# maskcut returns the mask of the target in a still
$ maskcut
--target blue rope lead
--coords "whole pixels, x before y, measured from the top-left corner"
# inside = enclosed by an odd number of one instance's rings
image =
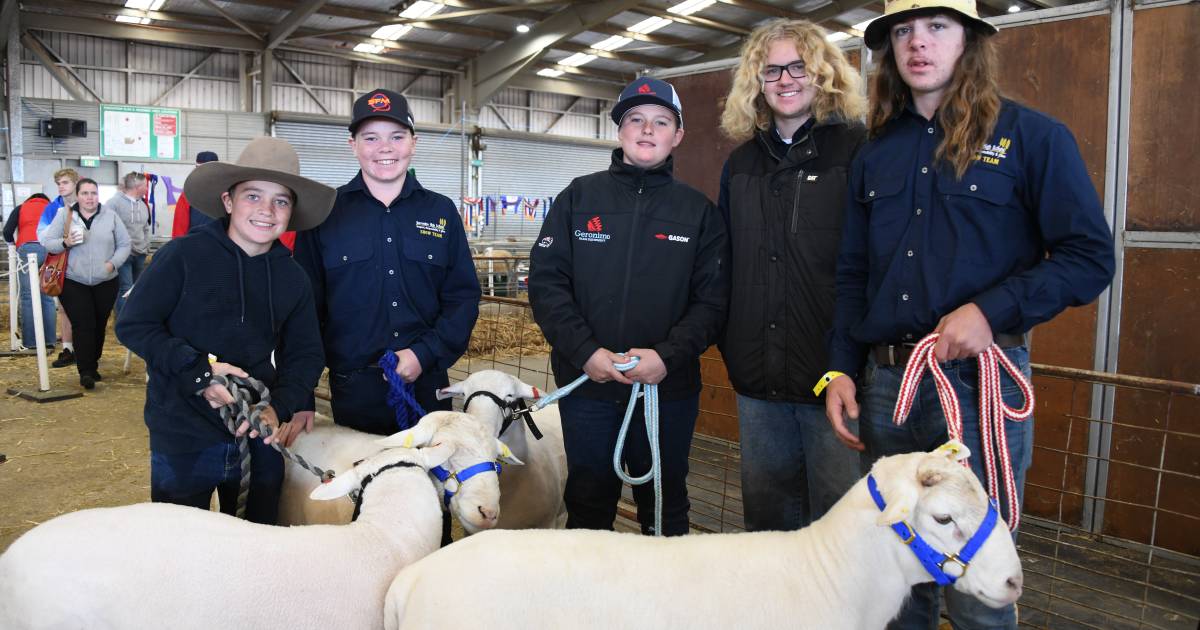
[[[657,385],[645,385],[644,414],[647,434],[651,455],[651,470],[641,477],[635,478],[625,473],[621,461],[626,437],[639,394],[644,386],[635,381],[613,455],[613,469],[621,480],[632,485],[641,485],[653,479],[655,498],[654,523],[654,536],[662,536],[662,524],[661,456],[659,438],[659,402]],[[587,374],[583,374],[571,383],[541,398],[531,407],[530,411],[537,411],[563,398],[588,380]],[[633,369],[640,360],[634,356],[630,361],[613,366],[623,372]]]
[[[389,390],[387,396],[387,403],[395,412],[397,424],[401,431],[413,427],[426,413],[416,400],[413,385],[405,382],[396,372],[398,359],[394,352],[386,351],[378,362],[389,385]]]

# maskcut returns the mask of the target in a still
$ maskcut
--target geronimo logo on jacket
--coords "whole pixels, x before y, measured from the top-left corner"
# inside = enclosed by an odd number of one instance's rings
[[[590,218],[587,222],[584,230],[574,229],[574,235],[577,240],[584,242],[593,242],[602,243],[607,241],[611,238],[611,234],[603,232],[603,223],[598,215]]]

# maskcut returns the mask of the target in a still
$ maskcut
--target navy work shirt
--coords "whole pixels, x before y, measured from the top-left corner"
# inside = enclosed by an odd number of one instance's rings
[[[880,136],[863,146],[852,164],[836,281],[837,299],[831,342],[831,369],[856,376],[871,344],[915,342],[935,329],[941,318],[969,301],[979,306],[994,333],[1024,333],[1070,306],[1091,302],[1109,285],[1114,269],[1113,239],[1100,203],[1071,132],[1057,120],[1005,99],[993,135],[960,181],[950,165],[935,162],[934,151],[944,136],[940,125],[907,108],[895,117]]]
[[[374,197],[366,187],[361,173],[337,191],[336,203],[328,219],[317,228],[298,234],[294,255],[312,279],[328,367],[338,373],[375,365],[384,352],[410,348],[419,359],[423,372],[445,371],[465,352],[477,315],[481,291],[460,217],[451,199],[423,188],[412,173],[407,175],[400,195],[388,206]]]

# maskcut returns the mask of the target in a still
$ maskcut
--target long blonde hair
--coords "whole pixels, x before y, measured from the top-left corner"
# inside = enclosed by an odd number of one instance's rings
[[[757,131],[769,128],[773,115],[762,94],[762,83],[759,74],[764,68],[770,45],[777,41],[793,41],[816,89],[811,108],[813,117],[820,123],[837,117],[846,120],[861,119],[866,110],[866,101],[862,94],[860,74],[849,63],[841,50],[826,40],[827,31],[806,20],[777,19],[763,24],[751,33],[742,49],[739,63],[734,72],[733,81],[725,101],[720,123],[722,131],[734,141],[744,141]]]
[[[938,119],[944,131],[944,138],[935,151],[935,159],[953,167],[957,178],[961,179],[979,151],[991,136],[999,116],[1001,101],[997,78],[997,49],[992,37],[980,34],[969,26],[964,24],[965,37],[964,50],[956,65],[952,80],[938,109]],[[881,134],[889,121],[906,106],[911,97],[911,91],[900,75],[889,38],[871,83],[870,113],[868,117],[869,137],[874,138]]]

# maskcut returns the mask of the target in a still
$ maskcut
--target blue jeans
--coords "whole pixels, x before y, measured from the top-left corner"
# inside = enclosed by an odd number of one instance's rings
[[[864,474],[875,460],[893,454],[932,450],[949,439],[946,424],[932,377],[927,374],[921,380],[912,410],[905,424],[899,427],[892,423],[892,416],[903,375],[903,366],[879,367],[871,356],[859,384],[860,416],[860,438],[867,447],[861,458]],[[970,467],[986,488],[979,425],[978,392],[978,366],[976,358],[944,362],[940,365],[955,389],[961,409],[963,429],[963,443],[971,450]],[[1016,613],[1014,604],[997,610],[989,607],[972,596],[951,588],[945,590],[947,610],[952,626],[957,629],[1016,628]],[[898,617],[889,624],[888,629],[937,629],[939,614],[939,587],[931,582],[916,586]],[[1024,422],[1005,421],[1007,444],[1020,500],[1023,496],[1025,478],[1032,459],[1034,429],[1032,417]],[[1019,408],[1023,402],[1021,392],[1009,376],[1001,370],[1001,387],[1005,404]],[[1027,347],[1005,349],[1006,355],[1028,378],[1031,374]],[[1001,515],[1007,520],[1009,516],[1006,498],[1001,497]]]
[[[613,456],[627,403],[568,396],[559,401],[568,471],[564,500],[568,514],[567,528],[612,530],[621,493],[622,483],[613,470]],[[686,535],[689,529],[688,513],[690,508],[687,492],[688,456],[698,411],[698,396],[673,401],[659,401],[663,536]],[[628,473],[635,477],[644,475],[651,470],[651,458],[645,426],[643,403],[638,401],[626,438],[623,459]],[[653,482],[633,486],[633,494],[643,534],[653,534],[655,500]]]
[[[784,531],[802,528],[824,515],[860,477],[858,454],[838,441],[826,418],[824,405],[767,401],[738,394],[737,399],[741,452],[741,474],[745,527],[747,531],[779,530]]]
[[[330,371],[329,379],[331,398],[331,410],[336,424],[372,434],[390,435],[399,431],[395,413],[387,402],[389,385],[379,367],[369,367],[345,372]],[[414,383],[414,398],[426,413],[438,410],[452,410],[452,399],[437,400],[436,391],[449,385],[447,372],[424,372]]]
[[[144,270],[146,263],[146,254],[131,253],[127,259],[118,270],[118,277],[119,283],[117,296],[115,304],[115,311],[118,317],[126,300],[125,295],[132,287]]]
[[[34,348],[36,344],[36,332],[33,311],[33,292],[37,291],[40,297],[42,316],[42,326],[47,348],[53,348],[56,342],[56,308],[53,298],[40,293],[40,288],[31,287],[27,270],[19,274],[20,296],[21,341],[22,345],[28,348]],[[46,249],[36,241],[31,241],[20,246],[17,250],[21,264],[26,262],[27,254],[32,253],[36,254],[39,267],[44,262],[47,255]]]
[[[167,454],[158,452],[151,452],[151,501],[190,506],[208,510],[214,489],[218,492],[222,513],[235,514],[241,474],[238,449],[234,441],[210,446],[197,452]],[[277,521],[279,500],[283,479],[283,460],[280,453],[257,438],[250,440],[251,476],[246,507],[246,519],[252,522],[275,525]]]

